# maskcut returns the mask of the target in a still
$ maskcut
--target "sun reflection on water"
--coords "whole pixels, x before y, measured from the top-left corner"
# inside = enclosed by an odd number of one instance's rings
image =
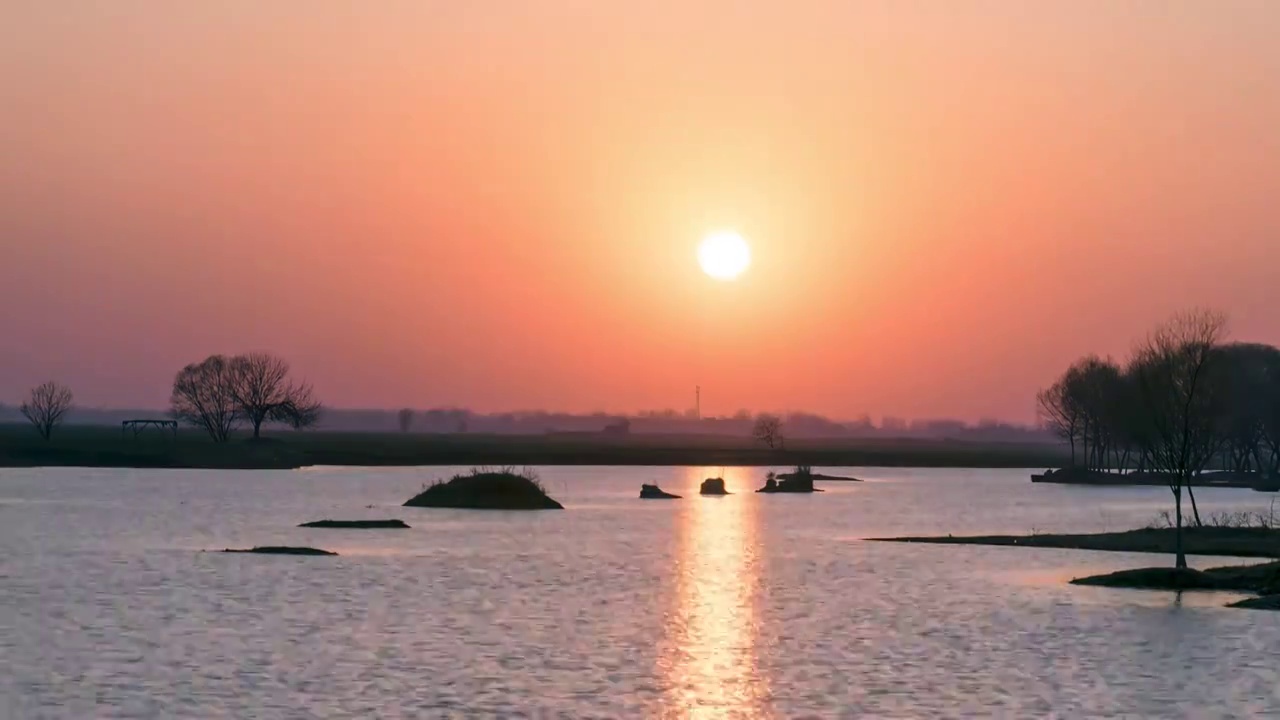
[[[700,497],[694,489],[682,502],[679,530],[675,608],[668,622],[662,671],[668,682],[668,708],[672,717],[697,718],[754,718],[766,716],[764,701],[768,694],[767,681],[758,670],[756,652],[757,627],[755,593],[760,577],[760,560],[757,549],[757,516],[749,471],[729,467],[722,474],[732,495],[727,497]],[[721,475],[720,469],[691,469],[689,487],[693,490],[703,478]]]

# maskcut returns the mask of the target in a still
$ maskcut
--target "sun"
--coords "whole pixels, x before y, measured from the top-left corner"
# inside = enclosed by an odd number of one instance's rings
[[[718,280],[731,280],[736,278],[747,269],[751,261],[750,248],[744,239],[735,232],[724,231],[711,234],[704,238],[698,246],[697,257],[702,270],[709,276]]]

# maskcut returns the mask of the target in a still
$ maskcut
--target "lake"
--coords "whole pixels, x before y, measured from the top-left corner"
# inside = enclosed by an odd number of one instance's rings
[[[325,468],[272,472],[52,469],[0,469],[0,718],[644,717],[699,718],[887,717],[1251,717],[1280,711],[1280,614],[1222,608],[1236,595],[1159,593],[1069,586],[1073,576],[1173,560],[1169,557],[1064,550],[872,543],[865,537],[906,534],[1121,530],[1145,525],[1172,505],[1167,489],[1032,485],[1028,470],[821,469],[866,478],[866,483],[822,483],[822,495],[756,495],[763,469],[725,470],[732,497],[699,498],[696,484],[720,469],[559,467],[537,470],[565,511],[494,513],[398,507],[446,469]],[[1200,489],[1201,511],[1268,510],[1273,496],[1246,490]],[[293,527],[310,519],[390,518],[404,519],[412,530],[324,530]],[[340,552],[340,557],[255,556],[202,551],[270,544],[310,545]],[[671,502],[635,499],[644,481],[687,496]],[[1196,567],[1224,563],[1221,559],[1193,558]]]

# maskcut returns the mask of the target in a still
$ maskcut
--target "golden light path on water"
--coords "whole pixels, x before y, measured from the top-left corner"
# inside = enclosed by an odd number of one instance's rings
[[[695,489],[702,479],[722,475],[733,496],[702,497],[694,490],[681,501],[674,609],[666,624],[667,634],[661,667],[669,688],[667,716],[701,720],[715,718],[757,718],[766,716],[767,680],[758,670],[756,660],[757,621],[755,601],[760,575],[760,559],[757,548],[757,519],[751,478],[744,469],[692,468],[689,487]]]

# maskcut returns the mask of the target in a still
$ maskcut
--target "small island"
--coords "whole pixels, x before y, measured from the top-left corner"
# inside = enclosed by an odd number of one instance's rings
[[[639,495],[640,499],[680,499],[682,496],[663,491],[657,484],[642,484],[641,490]]]
[[[410,526],[403,521],[398,519],[372,520],[336,520],[327,519],[300,524],[298,527],[307,528],[354,529],[410,529]]]
[[[407,507],[421,507],[496,510],[530,510],[563,509],[562,505],[548,495],[534,473],[528,470],[518,473],[508,468],[500,470],[473,469],[470,473],[457,475],[446,482],[436,482],[403,504]]]
[[[1280,610],[1280,561],[1253,565],[1216,567],[1204,570],[1170,567],[1151,567],[1126,570],[1071,580],[1071,584],[1129,589],[1184,591],[1197,590],[1251,592],[1260,596],[1233,603],[1228,607],[1249,609]]]
[[[756,491],[760,493],[807,493],[822,492],[822,490],[815,489],[813,484],[815,477],[810,467],[800,465],[794,472],[781,475],[776,475],[771,472],[767,474],[765,486]]]
[[[726,488],[724,478],[708,478],[701,483],[700,490],[701,495],[720,496],[732,494]]]
[[[288,555],[321,556],[336,556],[337,553],[320,549],[307,547],[275,546],[257,546],[249,549],[236,549],[228,548],[221,551],[227,553],[242,553]]]

